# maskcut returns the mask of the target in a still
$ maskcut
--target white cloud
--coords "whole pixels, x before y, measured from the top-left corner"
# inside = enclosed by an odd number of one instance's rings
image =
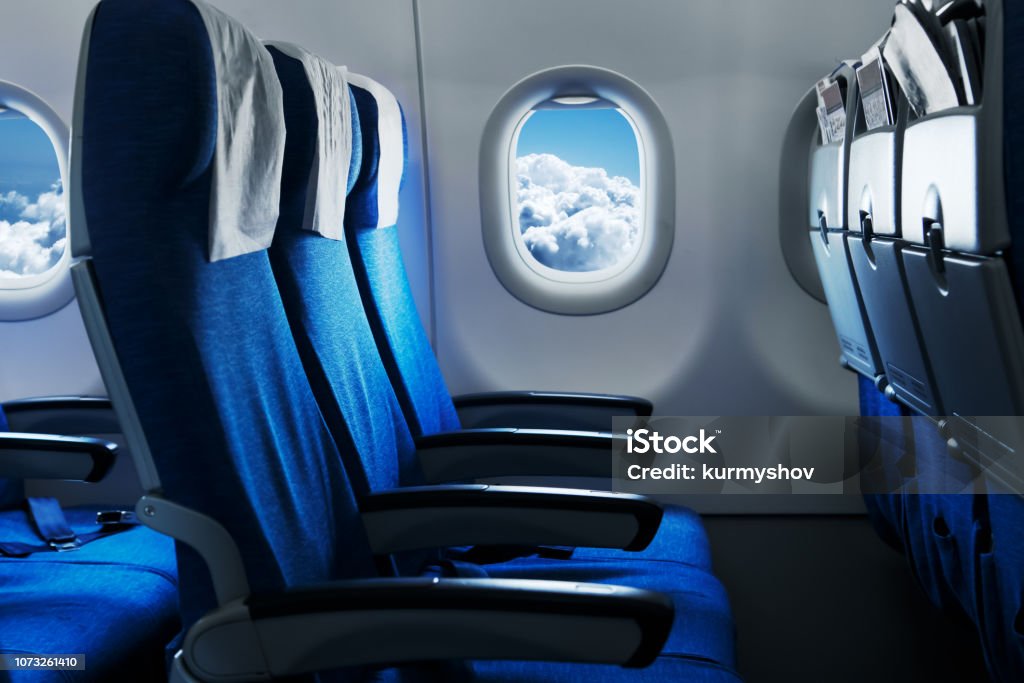
[[[63,254],[66,244],[66,221],[62,188],[57,184],[48,192],[39,194],[35,202],[30,202],[28,197],[13,191],[0,195],[0,214],[9,218],[0,218],[0,278],[10,278],[42,273],[55,265]]]
[[[610,267],[636,251],[640,235],[640,189],[625,177],[608,175],[604,169],[573,166],[553,154],[531,154],[516,159],[517,193],[520,228],[524,242],[534,257],[544,265],[566,271],[593,271]]]
[[[4,194],[0,194],[0,206],[12,211],[16,211],[19,212],[24,210],[28,204],[28,198],[20,194],[13,190],[11,190]]]

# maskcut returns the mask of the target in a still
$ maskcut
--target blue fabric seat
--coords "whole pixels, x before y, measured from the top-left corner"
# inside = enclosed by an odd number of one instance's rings
[[[377,351],[361,303],[345,244],[302,229],[316,142],[317,124],[312,92],[299,61],[270,47],[285,95],[285,121],[289,132],[283,169],[281,213],[269,256],[309,379],[358,495],[420,482],[413,441]],[[534,557],[486,566],[486,574],[498,578],[560,578],[571,581],[619,582],[636,587],[649,587],[676,595],[678,619],[671,646],[684,653],[732,666],[734,660],[731,615],[723,588],[706,570],[709,553],[705,532],[694,512],[682,509],[668,513],[649,552],[632,553],[603,549],[576,549],[571,560],[546,560]],[[362,110],[356,98],[352,105],[356,142],[348,185],[350,190],[375,163],[358,163],[363,153],[374,150],[364,141],[377,133],[360,118]],[[409,572],[438,555],[418,554],[399,563]]]
[[[294,341],[266,250],[214,262],[207,259],[212,142],[216,128],[215,71],[210,61],[210,41],[194,6],[186,0],[103,0],[91,32],[84,100],[82,192],[91,243],[90,264],[102,301],[104,318],[166,497],[216,520],[236,540],[252,593],[278,593],[288,588],[377,575],[343,456],[326,427]],[[186,628],[217,604],[206,568],[194,552],[179,546],[182,615]],[[709,664],[673,647],[651,672],[618,670],[613,667],[587,667],[587,672],[617,680],[699,679]],[[516,680],[571,679],[583,670],[569,664],[547,665],[532,674],[502,662],[487,670]],[[339,670],[318,679],[356,681],[430,676],[431,666],[399,671]],[[392,424],[359,424],[367,439],[396,440]],[[389,471],[368,470],[363,476],[393,476],[398,461],[392,456]],[[669,574],[651,570],[650,575],[667,582]],[[300,243],[314,235],[291,234]],[[474,663],[461,666],[472,678]],[[294,258],[317,258],[314,251]],[[580,575],[597,571],[580,566]]]
[[[0,652],[24,654],[84,653],[87,670],[73,673],[73,681],[162,681],[166,675],[164,649],[179,629],[177,610],[177,577],[172,540],[146,529],[136,528],[88,543],[74,552],[42,552],[22,558],[0,558]],[[0,540],[39,544],[25,513],[19,510],[0,511]],[[83,534],[95,529],[96,508],[72,508],[65,512],[72,529]],[[48,681],[47,675],[34,672],[8,673],[13,681]]]
[[[344,245],[301,230],[315,142],[316,121],[312,97],[298,61],[270,48],[286,95],[285,119],[290,133],[286,148],[280,222],[270,254],[275,273],[310,380],[333,435],[347,457],[346,466],[363,492],[421,483],[411,434],[375,345],[353,275],[349,254]],[[687,508],[669,508],[654,542],[642,553],[625,553],[601,549],[577,549],[574,556],[584,559],[660,559],[707,569],[710,565],[709,543],[698,516]],[[361,131],[349,178],[350,201],[368,201],[359,188],[375,187],[377,148],[374,103],[365,91],[353,87],[354,127]],[[380,231],[395,234],[393,227]]]
[[[641,671],[616,669],[591,665],[576,666],[572,670],[572,675],[590,683],[630,683],[676,681],[685,681],[689,683],[734,683],[741,680],[736,673],[712,662],[705,662],[682,657],[664,656],[651,666]],[[471,664],[472,680],[489,683],[515,683],[526,681],[541,683],[561,683],[565,681],[565,668],[537,662],[475,662]]]
[[[555,559],[527,558],[520,560],[482,567],[487,575],[494,578],[533,579],[549,579],[574,582],[608,583],[652,590],[671,596],[676,606],[676,614],[672,632],[662,652],[662,656],[683,657],[715,663],[723,669],[735,671],[735,627],[724,588],[716,578],[706,571],[653,561],[637,561],[625,562],[619,559],[595,559],[566,561]]]
[[[358,296],[345,245],[301,230],[316,128],[311,92],[297,61],[271,48],[285,93],[285,120],[290,133],[285,155],[281,216],[270,254],[283,299],[316,395],[353,480],[367,492],[419,481],[412,440],[378,355]],[[678,596],[680,616],[698,626],[673,631],[681,640],[679,647],[697,650],[694,655],[729,664],[733,662],[731,618],[722,586],[711,575],[678,561],[637,563],[625,553],[595,549],[578,549],[571,562],[530,558],[486,567],[486,574],[499,578],[562,578],[573,581],[622,581],[629,585],[655,580],[667,593],[686,587]],[[704,533],[686,536],[690,529],[702,529],[687,510],[666,516],[665,534],[659,534],[656,551],[672,556],[708,554]],[[351,189],[361,165],[352,164]],[[358,119],[359,106],[353,102],[354,118]]]
[[[23,557],[0,556],[0,654],[86,654],[87,671],[75,674],[77,681],[158,681],[164,678],[164,649],[179,629],[177,611],[177,575],[172,541],[141,526],[94,540],[71,552],[42,551]],[[0,542],[39,546],[42,542],[25,507],[10,500],[0,511]],[[75,507],[63,511],[68,524],[79,536],[100,530],[95,521],[99,507]],[[32,672],[5,672],[12,681],[46,681],[51,674]],[[8,428],[0,409],[0,428]]]
[[[271,251],[272,262],[314,390],[337,441],[353,444],[342,451],[353,454],[347,464],[354,477],[371,491],[386,488],[396,481],[406,485],[421,483],[407,412],[395,390],[394,373],[387,373],[388,353],[374,340],[373,329],[383,324],[376,297],[401,310],[400,347],[426,349],[415,362],[416,385],[439,400],[423,400],[427,417],[420,417],[436,430],[459,429],[454,409],[433,409],[452,405],[414,308],[398,246],[397,226],[377,227],[378,160],[380,150],[376,100],[367,90],[353,86],[354,106],[361,132],[361,165],[352,163],[359,176],[351,178],[346,217],[348,249],[297,230],[302,223],[312,142],[307,136],[303,150],[296,139],[296,130],[316,129],[310,102],[304,111],[286,112],[286,118],[293,117],[285,164],[292,167],[283,184],[281,225]],[[710,570],[709,540],[697,514],[683,507],[669,507],[655,541],[641,553],[625,553],[600,549],[576,549],[577,557],[666,560]],[[302,74],[278,59],[280,74],[287,90],[292,79],[302,83]],[[371,298],[359,289],[372,281],[375,287],[389,287]],[[360,279],[360,265],[380,276]]]
[[[218,520],[239,543],[254,592],[271,592],[311,583],[376,575],[369,554],[342,550],[344,540],[365,541],[362,524],[297,355],[265,250],[211,263],[208,259],[210,199],[217,123],[216,74],[209,36],[196,6],[188,0],[104,0],[98,5],[90,36],[84,101],[81,187],[94,271],[114,345],[167,497]],[[189,547],[177,543],[182,624],[186,628],[216,604],[206,565]]]

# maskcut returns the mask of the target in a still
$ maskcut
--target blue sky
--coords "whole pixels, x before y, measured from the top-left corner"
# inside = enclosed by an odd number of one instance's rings
[[[33,122],[19,114],[6,113],[0,114],[0,194],[13,190],[34,199],[36,195],[48,190],[60,177],[57,161],[52,145],[45,133]]]
[[[516,156],[521,157],[531,154],[553,154],[574,166],[605,168],[610,176],[624,176],[639,186],[639,159],[635,135],[628,121],[616,109],[544,109],[535,111],[520,131]]]
[[[0,114],[0,279],[43,273],[57,263],[64,252],[66,241],[65,207],[60,182],[60,172],[55,152],[46,134],[32,122],[22,116],[7,112]]]

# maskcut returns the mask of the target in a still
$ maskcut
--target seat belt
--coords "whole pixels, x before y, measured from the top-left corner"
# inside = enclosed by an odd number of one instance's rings
[[[448,549],[445,554],[449,559],[483,565],[496,564],[522,558],[537,557],[535,558],[568,560],[576,549],[570,546],[540,546],[518,545],[502,545],[500,546],[473,546]]]
[[[90,542],[121,532],[138,525],[133,513],[129,511],[102,511],[97,513],[96,523],[102,527],[97,531],[82,534],[78,534],[70,527],[58,501],[53,498],[30,498],[26,499],[28,515],[37,534],[46,543],[42,545],[14,542],[0,542],[0,556],[11,557],[24,557],[41,552],[65,552],[75,550]]]
[[[63,552],[76,549],[80,546],[81,541],[70,527],[62,510],[57,500],[52,498],[35,498],[29,497],[27,501],[30,517],[39,536],[46,542],[49,547],[58,552]]]

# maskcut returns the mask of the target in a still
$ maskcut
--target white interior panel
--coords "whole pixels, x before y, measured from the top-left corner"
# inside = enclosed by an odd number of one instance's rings
[[[855,377],[837,366],[838,350],[826,308],[799,289],[784,265],[777,228],[778,161],[784,132],[794,107],[809,86],[841,58],[860,55],[888,25],[892,2],[826,3],[798,0],[691,3],[635,2],[596,6],[585,0],[480,3],[463,0],[433,0],[419,3],[427,132],[430,151],[437,349],[452,392],[530,388],[628,393],[652,398],[659,414],[761,414],[856,413]],[[676,150],[676,237],[670,261],[659,283],[641,300],[619,311],[593,316],[564,316],[541,312],[518,301],[502,287],[489,266],[482,243],[477,179],[480,136],[492,108],[511,84],[540,69],[567,64],[590,64],[615,70],[636,81],[650,93],[667,117]]]

